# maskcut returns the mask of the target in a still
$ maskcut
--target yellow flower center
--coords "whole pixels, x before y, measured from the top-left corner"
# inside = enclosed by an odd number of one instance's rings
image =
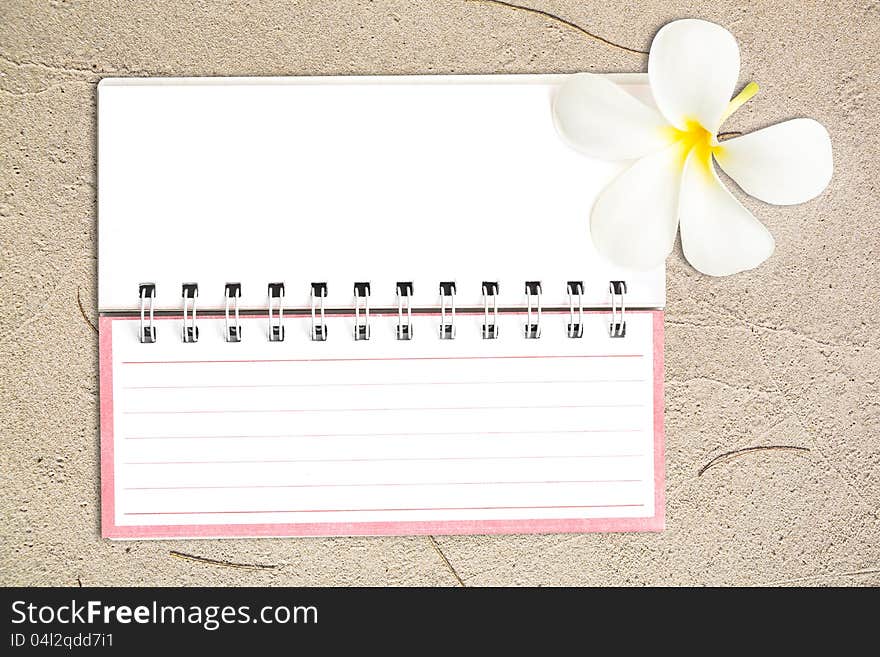
[[[723,146],[718,143],[716,135],[710,132],[695,119],[686,119],[684,131],[671,126],[665,129],[668,133],[669,141],[679,146],[678,163],[682,168],[690,153],[694,152],[694,162],[705,174],[710,175],[712,170],[711,163],[712,156],[717,154],[723,150]],[[759,88],[756,83],[751,82],[736,96],[731,100],[721,118],[721,124],[731,115],[758,92]]]

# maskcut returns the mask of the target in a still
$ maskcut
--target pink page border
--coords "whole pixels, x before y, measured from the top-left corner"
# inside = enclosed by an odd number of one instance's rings
[[[442,521],[400,521],[366,522],[174,525],[119,526],[115,524],[113,409],[112,332],[113,317],[101,316],[99,321],[100,387],[101,505],[102,537],[112,539],[207,538],[259,537],[406,535],[429,534],[439,535],[464,534],[626,532],[662,531],[665,527],[664,370],[663,356],[664,336],[663,310],[650,311],[653,322],[654,380],[654,436],[655,516],[643,518],[594,518]]]

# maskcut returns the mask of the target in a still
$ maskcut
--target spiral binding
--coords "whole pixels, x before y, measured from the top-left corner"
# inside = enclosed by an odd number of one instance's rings
[[[239,300],[241,296],[241,283],[226,283],[225,288],[225,338],[227,342],[241,342],[242,331],[239,314]],[[234,324],[230,324],[230,302],[234,303]]]
[[[484,322],[481,328],[481,334],[484,339],[497,339],[499,334],[498,327],[498,308],[497,297],[500,290],[498,282],[487,282],[482,282],[482,288],[484,307]],[[492,300],[492,322],[489,321],[489,314],[490,296]]]
[[[360,282],[354,284],[355,308],[355,317],[354,338],[356,341],[369,340],[371,335],[370,330],[369,307],[370,287],[370,282]],[[361,320],[361,310],[363,313],[363,320]]]
[[[525,292],[527,296],[527,320],[524,329],[524,337],[527,339],[538,339],[541,335],[541,283],[537,281],[530,281],[525,283]],[[536,318],[534,322],[532,321],[533,307],[533,299],[535,299],[536,311]]]
[[[456,286],[455,282],[442,282],[439,284],[441,316],[439,338],[445,340],[450,340],[454,339],[456,335],[455,318],[455,302]],[[447,302],[449,305],[449,314],[447,319]]]
[[[154,323],[154,303],[156,296],[156,285],[152,283],[139,284],[140,312],[140,324],[139,339],[141,343],[155,343],[157,338],[157,332]],[[149,323],[145,325],[145,306],[147,298],[149,301]]]
[[[285,335],[283,323],[283,301],[285,293],[285,288],[284,283],[270,283],[268,286],[268,295],[269,299],[268,306],[268,338],[270,342],[280,342],[284,340]],[[277,306],[277,322],[273,316],[273,306]]]
[[[195,283],[184,283],[182,286],[183,308],[183,328],[182,332],[183,342],[188,343],[194,343],[198,341],[199,331],[196,322],[196,309],[198,294],[198,285]]]
[[[157,328],[155,324],[155,302],[158,288],[155,283],[143,283],[138,286],[140,321],[138,340],[147,345],[157,341]],[[284,317],[285,286],[283,282],[268,283],[268,341],[281,342],[285,340]],[[522,328],[525,339],[539,339],[542,334],[542,282],[526,281],[524,290],[526,297],[526,321]],[[483,317],[480,332],[482,339],[497,339],[499,335],[498,314],[498,298],[500,287],[498,281],[484,281],[482,285]],[[229,282],[225,286],[225,341],[235,343],[242,342],[242,331],[239,303],[242,296],[242,284]],[[456,339],[456,283],[449,281],[439,283],[440,309],[439,338],[444,340]],[[370,308],[370,282],[356,282],[354,286],[354,340],[365,341],[371,339]],[[394,336],[401,341],[412,340],[414,333],[412,315],[413,281],[396,282],[398,320]],[[197,306],[199,287],[197,283],[184,283],[181,288],[183,325],[181,337],[184,343],[198,343]],[[569,303],[569,311],[566,334],[569,338],[578,339],[584,337],[584,281],[568,281],[566,285]],[[610,309],[609,336],[614,338],[626,337],[626,281],[609,281]],[[325,342],[328,335],[325,306],[328,292],[327,282],[311,282],[311,340]]]
[[[413,292],[413,286],[412,282],[398,282],[396,286],[398,305],[398,324],[396,330],[396,336],[398,340],[408,340],[412,339],[413,335],[411,299]],[[406,307],[406,322],[404,322],[404,300]]]
[[[567,327],[567,334],[569,338],[582,338],[584,326],[583,319],[583,306],[582,297],[584,289],[583,281],[567,281],[567,287],[570,311],[569,320]],[[577,315],[575,310],[574,297],[577,296]]]
[[[324,301],[327,296],[327,282],[313,282],[311,285],[311,316],[312,320],[311,331],[311,339],[314,341],[326,341],[328,333],[325,321],[325,312]],[[320,323],[316,320],[316,299],[319,300]]]
[[[611,320],[609,326],[609,333],[610,337],[617,338],[625,337],[626,333],[625,310],[625,295],[627,291],[626,281],[609,281],[609,291],[611,295]]]

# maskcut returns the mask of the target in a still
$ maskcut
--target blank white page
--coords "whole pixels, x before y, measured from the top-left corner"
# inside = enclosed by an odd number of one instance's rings
[[[481,281],[499,281],[501,306],[522,306],[524,281],[542,281],[545,306],[567,306],[566,280],[584,281],[586,306],[608,307],[608,280],[626,280],[630,307],[661,308],[666,304],[663,267],[646,273],[617,269],[597,255],[589,238],[589,214],[596,195],[625,164],[592,160],[561,141],[554,125],[550,102],[565,76],[510,75],[298,78],[105,79],[99,84],[98,121],[99,309],[106,312],[136,308],[139,283],[157,283],[157,309],[179,309],[182,282],[198,282],[201,307],[222,308],[225,282],[242,282],[242,308],[265,308],[268,282],[285,282],[288,306],[308,306],[309,282],[328,281],[328,307],[350,307],[354,281],[371,281],[374,306],[394,305],[396,281],[414,281],[414,306],[437,306],[439,281],[457,281],[459,307],[481,304]],[[612,76],[635,95],[651,102],[644,75]]]
[[[309,318],[285,318],[286,340],[268,343],[266,317],[243,318],[243,342],[225,343],[222,319],[199,318],[200,338],[196,344],[181,343],[181,318],[158,318],[158,343],[140,344],[137,319],[101,317],[103,533],[110,538],[230,536],[525,532],[662,529],[662,312],[634,312],[628,314],[626,339],[608,338],[608,313],[587,313],[583,339],[566,338],[567,314],[544,313],[542,338],[530,341],[523,337],[524,314],[501,314],[498,340],[480,338],[481,315],[458,315],[456,340],[439,340],[436,314],[416,315],[413,341],[395,340],[396,316],[372,317],[372,339],[355,342],[351,316],[328,317],[329,340],[319,343],[308,340]]]

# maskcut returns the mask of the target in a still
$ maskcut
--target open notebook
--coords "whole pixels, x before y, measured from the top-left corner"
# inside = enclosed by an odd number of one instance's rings
[[[552,125],[551,100],[561,76],[453,76],[381,78],[106,79],[98,86],[99,286],[102,480],[102,533],[107,538],[128,538],[660,530],[664,525],[662,413],[664,271],[632,272],[614,268],[598,256],[589,242],[588,216],[594,196],[622,166],[591,160],[563,144]],[[650,100],[643,76],[614,76],[634,94]]]

